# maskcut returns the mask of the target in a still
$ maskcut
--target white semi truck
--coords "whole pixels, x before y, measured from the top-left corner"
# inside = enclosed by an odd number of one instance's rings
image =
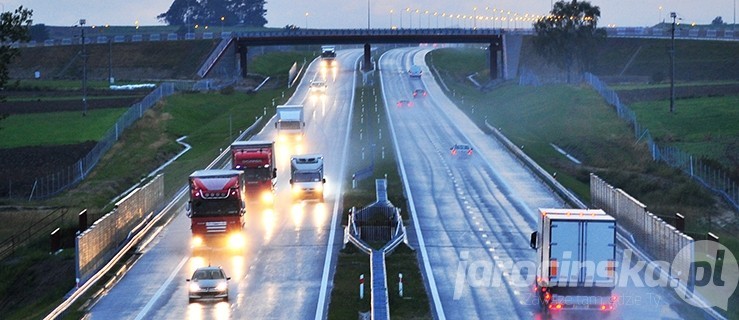
[[[599,209],[539,209],[539,229],[531,234],[530,247],[537,250],[536,256],[539,263],[537,268],[535,288],[540,304],[545,312],[555,312],[562,309],[582,309],[612,311],[616,303],[616,296],[611,294],[616,282],[616,219]]]
[[[276,107],[276,118],[275,127],[277,130],[278,140],[282,142],[287,141],[291,139],[295,141],[301,141],[303,137],[305,125],[304,116],[304,109],[303,105],[280,105]]]
[[[324,165],[323,156],[319,154],[310,154],[308,155],[297,155],[291,156],[291,176],[290,181],[293,199],[315,199],[321,202],[324,202],[324,185],[327,181],[324,177]]]

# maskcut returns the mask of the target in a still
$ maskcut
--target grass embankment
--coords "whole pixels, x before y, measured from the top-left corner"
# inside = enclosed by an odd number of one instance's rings
[[[387,118],[379,84],[379,78],[375,73],[373,86],[360,86],[356,91],[349,154],[352,158],[348,165],[348,176],[344,178],[347,187],[343,195],[343,208],[347,208],[342,215],[342,225],[346,225],[348,210],[352,207],[361,208],[375,201],[375,179],[388,178],[388,198],[395,206],[400,208],[405,224],[409,224],[408,210],[397,168],[392,141],[387,124]],[[428,300],[415,252],[402,245],[397,250],[386,258],[386,269],[391,319],[431,319]],[[369,270],[369,256],[356,249],[351,245],[339,252],[336,272],[334,278],[328,319],[345,319],[356,318],[359,312],[368,312],[370,308],[371,280]],[[351,175],[372,167],[371,174],[367,178],[357,182],[357,188],[352,189]],[[365,300],[358,300],[358,278],[360,274],[365,274]],[[404,298],[398,296],[398,273],[404,273]]]
[[[82,208],[88,208],[93,218],[106,213],[105,207],[114,197],[130,187],[182,149],[174,140],[187,134],[192,149],[165,170],[165,196],[169,199],[175,190],[184,185],[187,177],[192,171],[205,167],[239,132],[252,124],[257,116],[261,116],[267,106],[267,117],[274,113],[272,98],[280,103],[283,90],[286,98],[292,94],[292,90],[282,89],[281,85],[262,90],[255,94],[220,92],[206,93],[183,93],[170,97],[147,112],[144,117],[124,132],[123,136],[103,158],[87,179],[76,187],[55,198],[44,201],[34,201],[30,205],[49,205],[69,207],[72,217],[64,220],[70,223],[62,229],[66,245],[70,245],[75,229],[77,211]],[[71,288],[74,283],[74,250],[67,249],[59,256],[48,256],[48,241],[44,239],[27,248],[24,253],[3,261],[0,275],[12,275],[25,281],[4,282],[0,289],[0,313],[7,319],[39,318],[47,313],[61,301],[62,294]],[[281,55],[283,60],[269,60],[268,66],[287,65],[267,70],[283,72],[294,62],[313,58],[309,52],[296,52],[289,55]],[[261,64],[259,57],[251,63],[255,66]],[[267,75],[279,78],[280,74],[267,72]],[[17,295],[20,291],[32,293],[28,295]],[[38,266],[29,271],[28,265]],[[52,273],[52,269],[65,272]]]
[[[679,171],[664,164],[653,161],[643,142],[638,142],[630,129],[600,97],[596,92],[586,86],[548,85],[537,87],[521,87],[512,83],[505,83],[490,92],[482,92],[473,87],[464,77],[484,66],[485,53],[480,50],[441,49],[433,52],[427,58],[439,71],[447,85],[455,92],[457,105],[480,126],[486,117],[491,124],[502,129],[503,133],[517,145],[524,147],[524,151],[548,172],[557,172],[557,180],[587,202],[590,200],[588,174],[594,172],[611,184],[624,190],[648,206],[649,211],[659,215],[686,214],[688,231],[702,232],[707,229],[703,219],[707,213],[722,213],[722,202]],[[721,101],[735,101],[735,97],[716,98],[710,106],[703,105],[708,99],[680,100],[683,110],[669,120],[665,108],[636,107],[639,121],[659,136],[666,132],[685,140],[722,136],[723,142],[706,147],[699,140],[694,143],[707,151],[720,149],[724,141],[737,141],[736,112],[729,102],[728,107],[718,107]],[[721,242],[736,253],[738,248],[735,233],[710,229],[721,236]],[[549,143],[557,145],[581,161],[583,165],[576,165],[554,150]],[[736,293],[729,302],[729,306],[738,306]],[[738,316],[736,307],[730,307],[730,314]],[[704,125],[692,125],[693,118]],[[721,152],[712,152],[720,157]]]
[[[2,121],[2,130],[0,130],[0,148],[12,148],[26,146],[76,144],[88,141],[98,141],[113,126],[121,115],[126,112],[127,108],[112,108],[106,109],[89,110],[86,116],[82,118],[80,111],[57,112],[51,113],[36,113],[12,115]]]

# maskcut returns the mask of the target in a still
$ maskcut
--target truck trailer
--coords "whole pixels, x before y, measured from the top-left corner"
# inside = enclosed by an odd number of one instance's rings
[[[278,141],[285,142],[290,140],[297,141],[302,141],[305,126],[304,115],[304,109],[303,105],[280,105],[276,107],[276,117],[275,128],[277,129]]]
[[[274,201],[274,193],[277,174],[274,143],[273,141],[236,141],[230,145],[232,170],[244,171],[244,176],[247,201],[250,203],[260,203],[264,205],[272,205]]]
[[[324,165],[323,156],[319,154],[312,154],[308,155],[291,156],[291,177],[290,182],[293,199],[315,199],[320,202],[324,202],[324,185],[327,181],[324,177]]]
[[[244,245],[244,216],[246,211],[245,200],[245,187],[244,172],[235,170],[199,170],[192,173],[189,177],[189,193],[190,199],[187,206],[187,215],[191,221],[192,240],[191,244],[193,249],[199,249],[207,247],[218,248],[241,249]]]
[[[530,243],[531,248],[537,250],[536,256],[538,264],[534,289],[545,313],[565,309],[582,309],[608,311],[613,310],[616,302],[616,296],[611,294],[616,282],[616,219],[599,209],[540,209],[538,230],[531,234]]]

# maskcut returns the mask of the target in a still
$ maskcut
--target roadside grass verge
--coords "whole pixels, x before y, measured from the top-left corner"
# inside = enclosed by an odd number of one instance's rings
[[[706,222],[711,215],[734,215],[723,202],[678,170],[652,160],[644,143],[635,139],[631,130],[591,87],[576,85],[546,85],[538,87],[522,87],[510,82],[503,83],[490,92],[481,92],[461,76],[471,71],[451,68],[444,64],[447,60],[455,60],[459,50],[441,49],[432,52],[426,60],[438,69],[442,78],[455,94],[452,98],[462,111],[485,130],[483,124],[485,119],[504,133],[513,143],[523,148],[525,152],[548,172],[557,174],[557,180],[573,191],[588,204],[590,200],[588,173],[594,172],[611,184],[622,189],[646,205],[652,213],[668,217],[678,212],[686,216],[686,230],[696,233],[710,231],[720,234],[722,243],[734,252],[739,252],[733,225],[716,230],[715,223],[710,229]],[[671,119],[660,109],[638,106],[639,121],[652,131],[649,123],[660,123],[665,127],[655,126],[656,132],[674,132],[675,137],[724,137],[736,131],[736,113],[722,112],[723,107],[700,107],[700,102],[691,108],[687,100],[680,100],[683,109]],[[557,145],[581,161],[583,165],[576,165],[554,150],[550,143]],[[730,299],[730,315],[736,318],[739,298],[736,292]],[[736,101],[727,98],[707,98],[719,105],[725,101]],[[477,60],[485,61],[484,51],[477,50]],[[692,125],[692,117],[704,125]]]
[[[57,197],[30,203],[37,206],[56,206],[67,207],[75,216],[82,208],[89,208],[90,223],[109,211],[111,200],[125,190],[139,182],[150,172],[184,148],[174,141],[181,136],[187,135],[185,142],[192,146],[191,150],[165,169],[165,199],[170,199],[175,191],[186,184],[186,178],[192,171],[203,168],[244,129],[253,124],[256,118],[264,114],[266,106],[267,119],[274,113],[273,98],[278,104],[284,101],[281,96],[290,97],[294,90],[278,85],[276,89],[264,89],[255,94],[218,92],[202,93],[183,93],[172,96],[147,111],[145,116],[128,129],[83,182]],[[44,237],[39,246],[28,246],[27,250],[1,262],[0,270],[22,275],[23,282],[13,282],[5,287],[0,287],[0,314],[7,315],[8,319],[38,318],[43,316],[60,302],[64,293],[72,288],[74,283],[74,257],[73,242],[77,221],[72,217],[62,227],[64,252],[71,252],[71,258],[57,260],[48,254],[48,238]],[[40,275],[30,277],[27,268],[15,262],[30,259],[35,255],[42,256],[55,263],[42,263]],[[35,293],[29,299],[16,299],[18,291]],[[73,318],[78,314],[75,306],[70,309]],[[50,269],[66,271],[51,274]],[[32,220],[18,225],[32,225]],[[51,293],[51,299],[40,293]],[[288,67],[293,61],[284,60]],[[30,205],[19,200],[18,204]],[[42,301],[45,308],[38,308]],[[310,52],[302,54],[310,58]],[[40,263],[32,259],[34,266]]]
[[[706,157],[720,162],[730,170],[739,166],[739,110],[739,90],[736,95],[728,96],[682,99],[676,101],[674,114],[670,114],[663,101],[633,103],[629,106],[636,114],[641,125],[648,128],[654,139],[660,143],[676,147],[697,157]],[[739,179],[739,172],[735,173]]]
[[[9,116],[1,122],[2,128],[0,132],[0,148],[11,148],[29,146],[75,144],[87,141],[98,141],[114,125],[118,119],[129,108],[124,107],[120,108],[94,109],[88,111],[86,116],[82,116],[80,111],[71,111],[47,113],[14,114]]]
[[[356,90],[349,149],[348,170],[342,199],[345,210],[342,214],[342,227],[348,223],[348,213],[351,206],[359,209],[376,201],[375,188],[375,179],[387,178],[388,198],[401,212],[405,225],[409,224],[407,204],[398,172],[396,159],[390,134],[387,124],[388,119],[382,98],[378,74],[371,75],[375,85],[362,85],[360,77],[359,86]],[[386,270],[391,319],[431,319],[429,303],[415,252],[401,244],[396,251],[386,257]],[[345,319],[357,317],[358,312],[368,312],[370,308],[370,290],[369,257],[348,243],[346,249],[339,251],[328,315],[328,319]],[[358,301],[358,276],[365,273],[365,301]],[[407,283],[404,287],[404,298],[398,297],[397,273],[403,273]],[[356,182],[356,188],[352,188],[352,175],[367,171],[366,176]]]

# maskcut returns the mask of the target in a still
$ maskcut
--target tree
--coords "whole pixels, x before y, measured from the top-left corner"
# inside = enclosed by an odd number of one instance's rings
[[[589,2],[573,0],[569,2],[562,0],[555,3],[548,17],[543,18],[534,23],[536,34],[534,45],[540,55],[567,72],[567,81],[570,82],[571,71],[586,71],[592,68],[597,47],[607,37],[604,28],[597,28],[597,23],[600,16],[600,10],[598,6],[593,6]]]
[[[255,27],[263,27],[268,22],[265,18],[266,12],[264,8],[265,0],[174,0],[168,11],[157,16],[158,19],[170,25],[193,25],[197,24],[214,26],[221,25],[231,26],[239,24]]]
[[[42,42],[48,39],[49,39],[49,32],[45,24],[35,24],[29,27],[29,36],[31,40],[35,40],[37,42]]]
[[[716,26],[720,26],[725,24],[721,16],[717,16],[714,20],[713,18],[711,25]]]
[[[24,8],[21,6],[13,12],[3,12],[0,17],[0,89],[4,89],[5,85],[9,78],[8,70],[8,66],[19,53],[18,49],[11,46],[12,43],[29,40],[29,28],[32,23],[31,17],[32,15],[32,10]]]

